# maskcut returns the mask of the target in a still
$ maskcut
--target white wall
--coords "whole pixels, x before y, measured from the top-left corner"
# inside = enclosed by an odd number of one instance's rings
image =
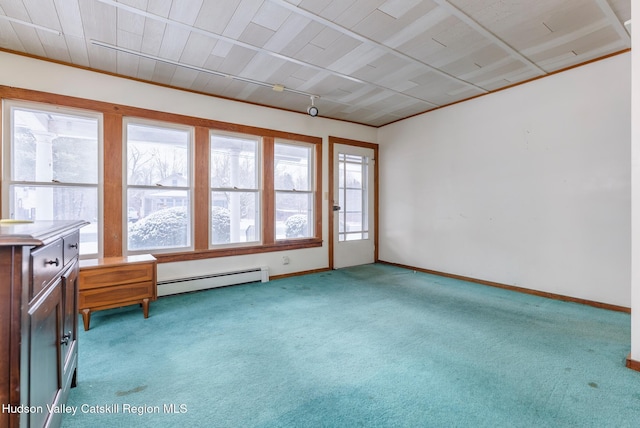
[[[138,82],[11,54],[0,51],[0,85],[17,87],[173,113],[314,136],[323,137],[323,233],[324,245],[318,248],[211,259],[188,262],[161,264],[158,269],[158,279],[173,278],[186,274],[195,275],[218,271],[230,268],[264,265],[269,266],[271,276],[328,267],[328,202],[325,196],[328,185],[328,135],[376,143],[377,129],[318,117],[312,118],[305,113],[299,114],[201,95]],[[290,264],[282,265],[283,255],[289,256]],[[322,106],[319,100],[316,105]]]
[[[611,58],[386,126],[379,130],[380,156],[380,256],[381,260],[617,305],[630,307],[630,53]]]
[[[632,239],[631,292],[632,296],[631,329],[631,359],[640,363],[640,52],[632,49],[632,152]],[[632,19],[635,24],[635,31],[632,30],[632,46],[640,46],[640,7],[632,7]]]

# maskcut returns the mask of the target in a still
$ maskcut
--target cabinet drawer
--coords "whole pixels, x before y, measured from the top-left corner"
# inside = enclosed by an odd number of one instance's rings
[[[64,264],[66,265],[79,254],[79,230],[73,233],[63,237],[63,250]]]
[[[59,239],[41,248],[36,249],[31,252],[31,263],[32,269],[31,274],[32,280],[30,298],[36,296],[62,269],[64,264],[63,255],[63,244],[62,239]]]
[[[92,269],[81,269],[80,274],[80,290],[84,290],[103,287],[140,282],[151,281],[154,279],[155,265],[152,263],[135,264],[117,265]]]
[[[146,298],[153,299],[154,294],[153,292],[154,286],[153,282],[140,283],[121,285],[84,290],[79,293],[79,310],[90,308],[96,310],[109,307],[117,307],[129,303],[137,303]]]

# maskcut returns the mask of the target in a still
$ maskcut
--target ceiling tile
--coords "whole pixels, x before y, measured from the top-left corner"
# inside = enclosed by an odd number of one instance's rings
[[[237,39],[241,41],[257,47],[263,47],[269,40],[273,35],[274,31],[270,29],[251,22],[252,23],[248,23],[241,35]]]

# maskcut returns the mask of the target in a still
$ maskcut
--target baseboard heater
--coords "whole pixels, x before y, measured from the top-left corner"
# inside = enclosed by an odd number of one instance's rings
[[[255,282],[269,282],[269,274],[268,267],[263,266],[254,268],[215,273],[193,277],[179,278],[161,281],[158,281],[157,288],[157,292],[158,296],[163,296],[227,286]]]

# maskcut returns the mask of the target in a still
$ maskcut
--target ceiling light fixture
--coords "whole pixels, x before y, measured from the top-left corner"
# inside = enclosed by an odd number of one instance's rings
[[[314,105],[314,100],[318,97],[311,95],[313,96],[310,96],[311,101],[311,105],[307,108],[307,112],[310,116],[315,117],[319,114],[319,112],[318,108]]]
[[[319,96],[306,92],[288,88],[280,84],[272,84],[244,77],[233,75],[212,70],[167,59],[152,55],[106,43],[91,39],[90,43],[96,46],[101,47],[136,56],[161,62],[172,65],[189,69],[196,71],[221,77],[229,78],[240,81],[264,87],[271,88],[275,91],[280,92],[288,92],[313,98],[319,98]]]
[[[0,18],[7,20],[11,22],[30,27],[39,30],[45,31],[54,34],[58,36],[62,36],[62,32],[46,27],[29,22],[14,18],[9,17],[5,15],[0,15]]]

